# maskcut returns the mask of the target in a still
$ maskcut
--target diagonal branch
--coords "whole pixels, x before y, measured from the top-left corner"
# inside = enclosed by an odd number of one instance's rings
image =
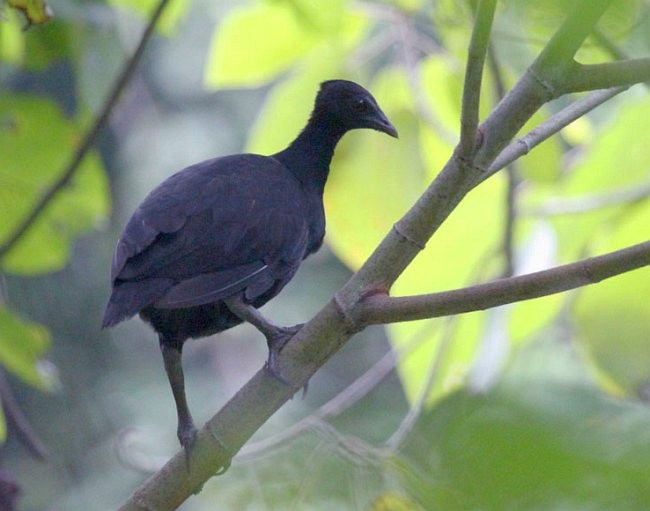
[[[459,150],[459,156],[466,159],[470,159],[474,151],[476,140],[479,118],[479,109],[481,85],[484,66],[489,43],[489,39],[497,0],[480,0],[477,8],[476,19],[473,30],[470,43],[465,76],[461,112],[461,124]]]
[[[407,297],[390,297],[386,295],[374,295],[359,303],[354,312],[355,320],[364,325],[389,323],[431,318],[482,310],[502,305],[545,296],[596,283],[614,276],[650,265],[650,240],[627,248],[546,270],[525,275],[507,278],[462,289],[424,295]]]
[[[435,232],[468,192],[479,183],[486,169],[538,108],[554,97],[548,85],[556,83],[570,71],[574,53],[613,0],[578,0],[575,8],[528,72],[519,81],[481,126],[482,142],[470,167],[455,154],[416,203],[385,237],[362,267],[328,303],[286,344],[278,361],[279,371],[292,386],[279,381],[262,368],[199,432],[190,453],[189,468],[184,452],[179,452],[157,473],[142,485],[120,509],[124,511],[140,510],[159,511],[175,509],[229,461],[251,436],[363,325],[356,321],[360,309],[380,297],[370,298],[371,294],[386,293]],[[598,264],[588,262],[584,270],[596,272],[585,281],[605,278]],[[500,303],[498,297],[491,297],[495,304]],[[647,245],[643,257],[649,257]],[[451,311],[460,312],[460,304]],[[648,264],[646,259],[635,267]]]
[[[513,141],[499,154],[489,167],[484,178],[486,178],[495,173],[529,152],[536,146],[562,129],[595,108],[628,88],[627,85],[593,92],[558,112],[536,127],[524,136]]]
[[[61,191],[67,187],[89,151],[95,143],[99,135],[105,127],[112,112],[126,86],[130,80],[159,19],[170,0],[161,0],[152,15],[136,49],[131,57],[125,64],[103,105],[99,114],[57,180],[48,187],[34,205],[32,209],[0,245],[0,259],[14,247],[40,216],[49,204]]]

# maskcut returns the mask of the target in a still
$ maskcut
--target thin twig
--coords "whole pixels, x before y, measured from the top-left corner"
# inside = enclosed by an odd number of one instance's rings
[[[128,84],[159,19],[170,0],[161,0],[153,13],[137,47],[132,56],[125,64],[102,107],[100,112],[95,121],[73,154],[69,162],[55,182],[46,189],[30,211],[17,226],[0,245],[0,259],[14,246],[36,221],[50,203],[63,189],[67,187],[89,151],[95,143],[99,135],[105,127],[110,116],[122,92]]]
[[[470,42],[463,92],[461,115],[461,125],[459,149],[459,157],[467,159],[471,158],[475,147],[479,118],[479,107],[481,86],[483,71],[496,4],[496,0],[480,0],[476,12],[476,18]]]
[[[43,443],[34,431],[18,404],[7,380],[4,369],[0,368],[0,398],[7,422],[11,425],[19,440],[34,457],[39,460],[45,460],[48,455],[47,449]]]
[[[517,190],[519,182],[519,173],[515,161],[506,167],[507,183],[507,189],[503,241],[502,245],[505,262],[502,277],[509,277],[513,275],[515,270],[514,253],[514,234],[517,217]],[[489,43],[488,50],[488,63],[494,83],[497,103],[506,95],[506,86],[502,71],[493,45]]]
[[[507,145],[489,167],[484,178],[488,177],[529,152],[536,146],[574,121],[621,92],[628,90],[627,85],[593,92],[565,108],[551,117],[522,137],[513,141]]]

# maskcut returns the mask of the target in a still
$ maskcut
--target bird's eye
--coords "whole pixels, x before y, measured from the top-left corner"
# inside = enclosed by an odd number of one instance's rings
[[[356,113],[361,114],[369,113],[372,109],[369,101],[364,98],[355,100],[352,104],[353,109]]]

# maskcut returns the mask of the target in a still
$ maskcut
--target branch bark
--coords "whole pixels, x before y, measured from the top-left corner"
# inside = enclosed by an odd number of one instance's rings
[[[498,306],[545,296],[593,284],[620,274],[650,265],[650,240],[624,249],[546,270],[525,275],[507,278],[456,290],[410,297],[390,297],[386,295],[374,295],[360,302],[354,310],[354,320],[363,325],[380,324],[431,318],[482,310]]]
[[[462,97],[460,140],[458,153],[461,158],[469,158],[473,154],[476,144],[476,140],[479,117],[480,94],[482,78],[496,4],[496,0],[480,0],[476,13],[476,19],[470,42]]]
[[[99,135],[105,127],[111,114],[123,91],[129,82],[159,19],[167,6],[169,0],[161,0],[153,13],[133,55],[125,64],[103,105],[98,116],[86,134],[57,180],[44,190],[41,196],[34,205],[32,209],[0,245],[0,259],[19,242],[22,237],[38,219],[53,199],[64,189],[68,186],[86,156],[97,140]]]
[[[488,168],[485,178],[495,173],[529,152],[536,146],[593,109],[629,88],[627,85],[614,88],[596,91],[573,103],[555,114],[521,138],[515,140],[508,144]]]
[[[562,87],[563,93],[577,92],[621,86],[630,86],[637,83],[647,82],[650,78],[650,58],[639,58],[606,63],[586,65],[575,63],[573,72],[569,74]]]
[[[363,266],[327,304],[287,343],[278,359],[279,371],[291,386],[278,380],[262,369],[201,429],[190,453],[189,470],[184,451],[179,452],[156,474],[142,485],[120,509],[158,511],[175,509],[232,458],[259,427],[303,385],[365,323],[359,323],[360,311],[383,299],[395,281],[466,194],[484,179],[492,162],[539,107],[557,95],[558,87],[571,71],[575,53],[612,0],[581,0],[529,70],[499,104],[481,127],[482,142],[471,159],[458,158],[458,149],[423,195],[386,236]],[[620,266],[608,265],[598,258],[576,263],[582,270],[571,275],[584,285],[626,270],[629,265],[637,267],[649,264],[647,243],[626,250]],[[513,301],[531,294],[525,277],[517,277],[515,281],[507,280]],[[537,278],[537,285],[546,285],[549,293],[567,289],[565,281],[557,282],[559,276],[552,273]],[[459,296],[466,291],[456,290],[446,297],[452,305],[445,305],[449,313],[462,312]],[[493,283],[483,290],[490,298],[478,304],[477,309],[504,303],[491,288]],[[408,314],[430,315],[432,307],[425,303],[415,312],[409,309]]]

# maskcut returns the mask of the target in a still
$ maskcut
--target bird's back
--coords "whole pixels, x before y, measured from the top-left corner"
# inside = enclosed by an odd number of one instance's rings
[[[299,182],[282,164],[270,157],[246,154],[214,159],[186,168],[168,179],[150,193],[136,211],[123,231],[116,249],[111,272],[113,288],[104,319],[104,326],[110,326],[145,309],[166,311],[202,307],[200,313],[206,313],[205,308],[228,296],[244,290],[249,301],[257,306],[274,296],[293,275],[312,244],[310,226],[314,224],[312,202]]]

